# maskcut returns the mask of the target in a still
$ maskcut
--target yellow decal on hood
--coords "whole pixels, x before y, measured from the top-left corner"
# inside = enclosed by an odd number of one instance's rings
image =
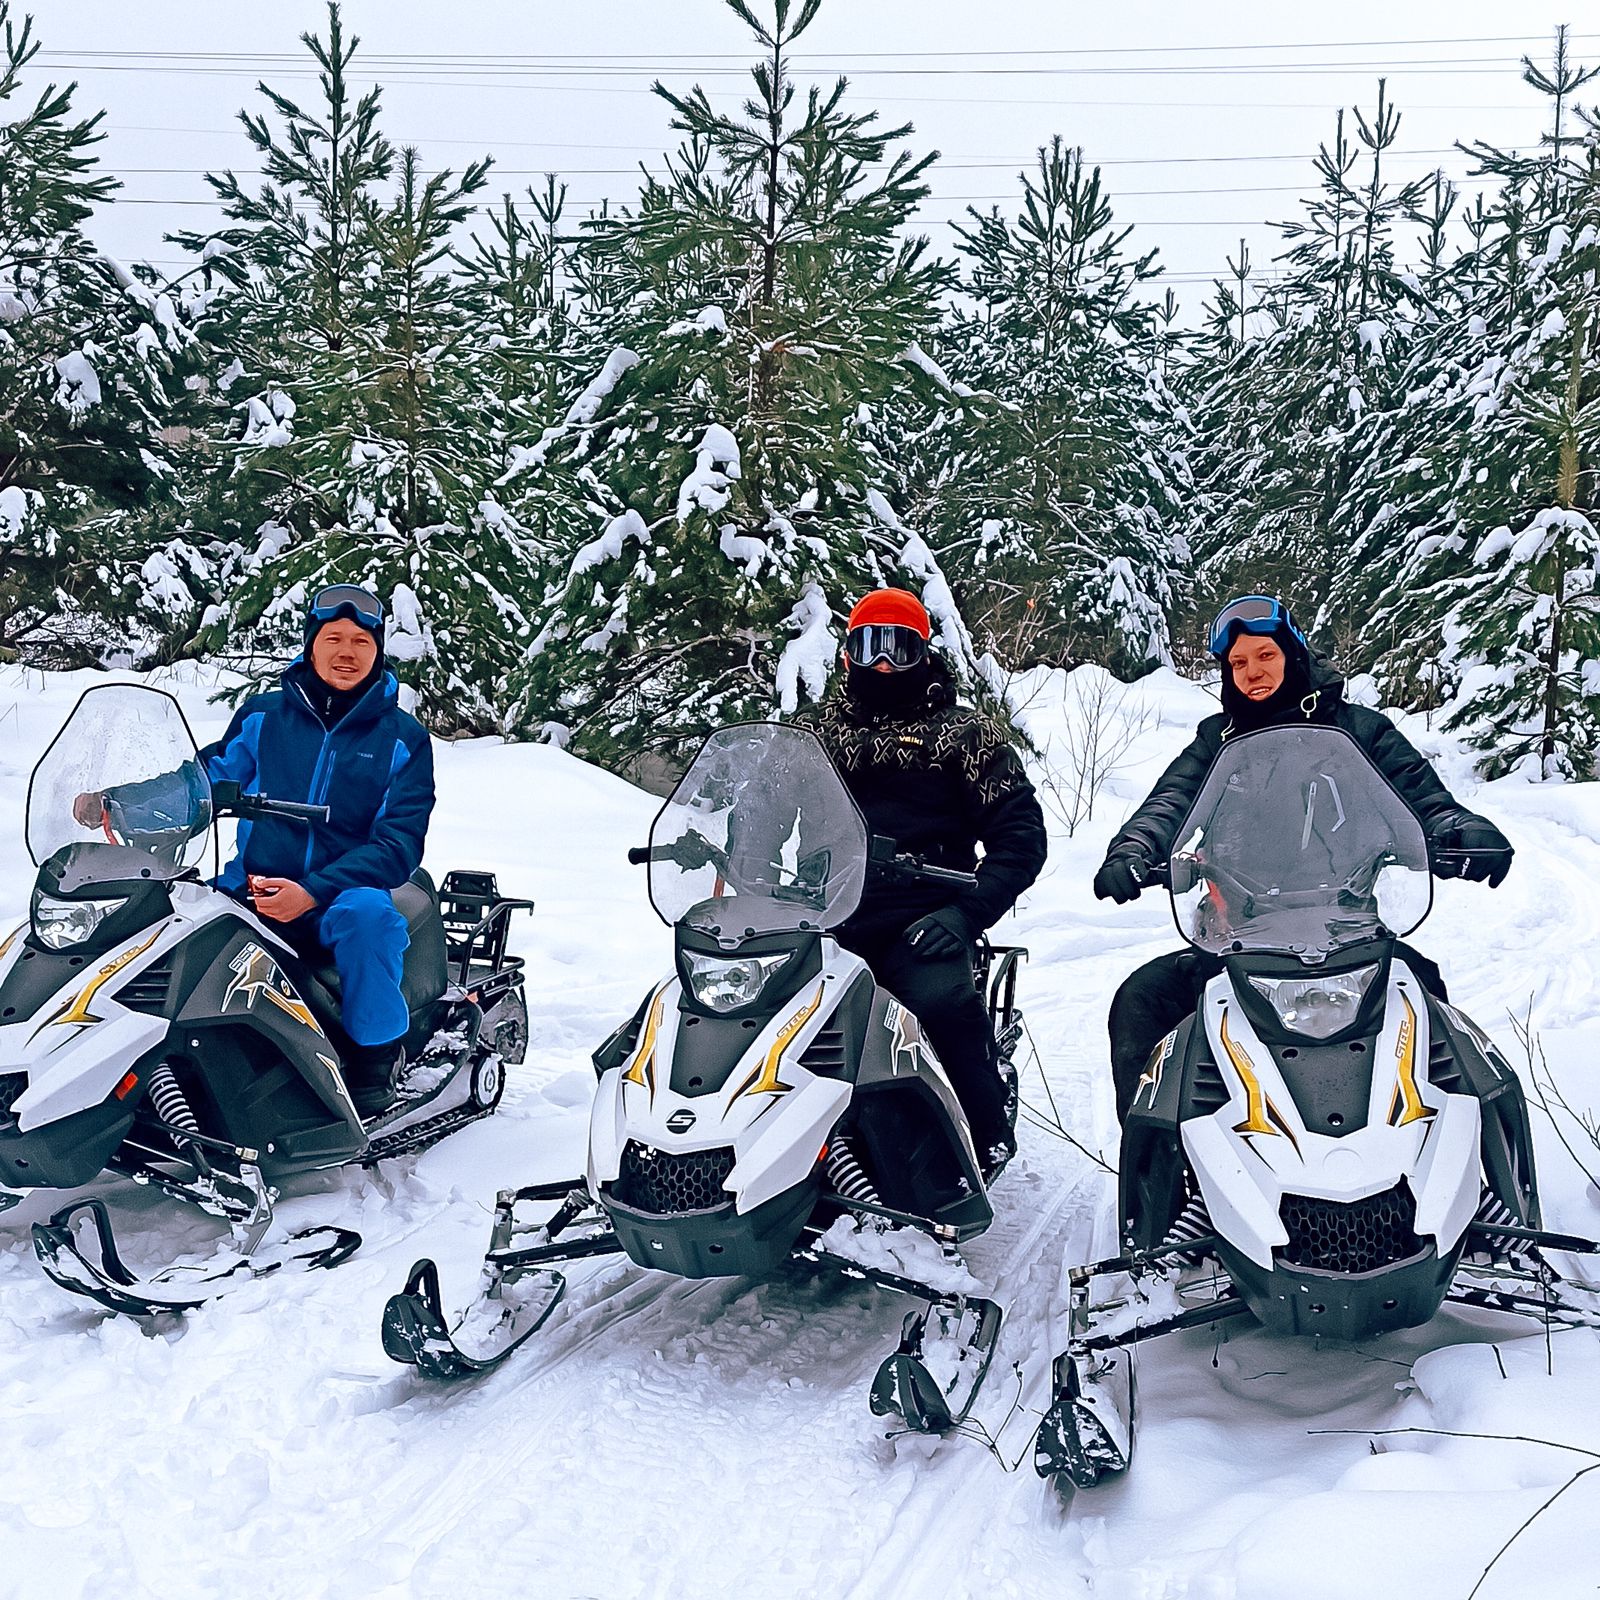
[[[145,942],[124,952],[100,968],[84,987],[36,1030],[34,1037],[45,1027],[55,1024],[68,1024],[85,1027],[101,1022],[102,1018],[90,1012],[88,1008],[96,993],[113,977],[154,944],[162,931],[158,928]]]
[[[778,1073],[783,1055],[795,1038],[821,1005],[826,985],[820,983],[815,995],[783,1025],[765,1056],[761,1065],[735,1092],[733,1099],[745,1094],[788,1093],[793,1086],[779,1080]]]
[[[638,1050],[633,1061],[623,1074],[623,1081],[636,1083],[647,1088],[653,1101],[655,1082],[655,1048],[664,1006],[666,985],[657,991],[652,1003]]]
[[[1224,1008],[1219,1029],[1221,1041],[1247,1095],[1247,1109],[1245,1119],[1234,1127],[1235,1133],[1279,1135],[1279,1129],[1268,1119],[1265,1098],[1248,1054],[1232,1039],[1229,1031],[1227,1012]]]

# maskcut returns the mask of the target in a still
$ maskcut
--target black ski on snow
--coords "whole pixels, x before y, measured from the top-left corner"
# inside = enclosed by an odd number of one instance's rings
[[[92,1300],[108,1310],[138,1318],[195,1310],[242,1286],[286,1269],[309,1270],[333,1268],[348,1260],[361,1247],[361,1235],[349,1229],[325,1225],[293,1234],[280,1244],[262,1247],[226,1262],[170,1266],[147,1278],[133,1271],[120,1257],[105,1202],[94,1198],[72,1204],[31,1228],[35,1252],[46,1274],[61,1287]],[[91,1254],[86,1251],[74,1225],[81,1216],[92,1223]]]

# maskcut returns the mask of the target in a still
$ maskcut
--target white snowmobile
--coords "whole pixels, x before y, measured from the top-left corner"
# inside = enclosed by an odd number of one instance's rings
[[[877,986],[866,964],[829,936],[857,908],[870,867],[964,885],[973,877],[926,866],[869,837],[865,822],[817,739],[794,727],[746,723],[709,737],[630,860],[648,864],[651,905],[675,929],[676,969],[593,1056],[600,1081],[590,1118],[586,1177],[502,1194],[479,1293],[453,1327],[446,1324],[434,1263],[421,1261],[383,1315],[386,1351],[432,1377],[451,1378],[493,1367],[549,1317],[564,1286],[550,1265],[591,1254],[626,1253],[636,1264],[686,1277],[771,1276],[795,1258],[928,1301],[907,1316],[899,1349],[883,1362],[870,1393],[873,1409],[925,1432],[945,1431],[966,1417],[987,1369],[1001,1323],[1001,1307],[978,1293],[956,1247],[989,1227],[993,1215],[963,1110],[914,1016]],[[1021,950],[985,948],[979,960],[1006,1072],[1021,1028],[1014,992]]]
[[[1595,1254],[1595,1242],[1542,1230],[1525,1098],[1515,1074],[1491,1041],[1461,1012],[1428,992],[1395,946],[1431,909],[1430,859],[1421,823],[1346,733],[1311,724],[1263,729],[1226,744],[1180,830],[1165,872],[1179,929],[1190,943],[1225,960],[1196,1013],[1153,1051],[1123,1127],[1117,1219],[1121,1254],[1068,1272],[1070,1343],[1054,1364],[1054,1397],[1035,1438],[1035,1469],[1067,1493],[1127,1468],[1135,1434],[1137,1345],[1168,1333],[1247,1314],[1274,1332],[1355,1342],[1428,1321],[1446,1301],[1565,1323],[1600,1325],[1600,1297],[1573,1281],[1570,1257]]]
[[[504,952],[510,911],[530,903],[500,899],[491,873],[452,872],[438,894],[424,873],[394,893],[411,929],[402,982],[412,1018],[405,1073],[393,1103],[364,1125],[346,1086],[337,971],[310,964],[252,911],[199,876],[219,816],[323,820],[328,809],[210,785],[177,701],[149,687],[116,684],[86,691],[31,776],[26,823],[28,850],[38,869],[29,920],[0,941],[0,1213],[35,1189],[75,1189],[110,1170],[194,1203],[231,1224],[233,1248],[203,1265],[137,1275],[122,1261],[104,1201],[80,1200],[33,1227],[33,1245],[48,1275],[66,1289],[133,1316],[191,1309],[240,1282],[287,1265],[332,1267],[360,1246],[359,1234],[333,1227],[272,1239],[274,1182],[291,1174],[416,1151],[495,1108],[504,1090],[503,1063],[523,1060],[528,1030],[520,961]],[[98,827],[77,821],[74,804],[89,793],[102,796]]]

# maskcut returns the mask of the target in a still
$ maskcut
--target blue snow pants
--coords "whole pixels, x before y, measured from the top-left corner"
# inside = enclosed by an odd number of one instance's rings
[[[332,956],[342,983],[341,1020],[345,1031],[357,1046],[372,1047],[399,1041],[410,1027],[409,1011],[401,990],[402,961],[410,941],[406,920],[387,891],[365,887],[342,890],[319,916],[316,936]]]

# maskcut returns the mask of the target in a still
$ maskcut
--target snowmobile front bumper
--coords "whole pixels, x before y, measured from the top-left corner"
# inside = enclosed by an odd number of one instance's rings
[[[732,1199],[714,1208],[660,1215],[625,1204],[605,1189],[600,1200],[619,1242],[630,1258],[640,1265],[688,1278],[771,1275],[789,1257],[818,1200],[818,1185],[805,1182],[741,1215]]]
[[[1459,1258],[1459,1249],[1442,1259],[1431,1242],[1423,1250],[1403,1260],[1363,1273],[1341,1273],[1288,1264],[1279,1260],[1269,1272],[1224,1246],[1219,1252],[1225,1268],[1251,1313],[1268,1329],[1279,1334],[1310,1335],[1352,1344],[1390,1331],[1424,1324],[1437,1313],[1449,1290]]]
[[[132,1099],[125,1103],[112,1097],[101,1104],[23,1132],[14,1113],[0,1116],[0,1186],[11,1189],[74,1188],[92,1181],[108,1164],[131,1130],[135,1116]]]

